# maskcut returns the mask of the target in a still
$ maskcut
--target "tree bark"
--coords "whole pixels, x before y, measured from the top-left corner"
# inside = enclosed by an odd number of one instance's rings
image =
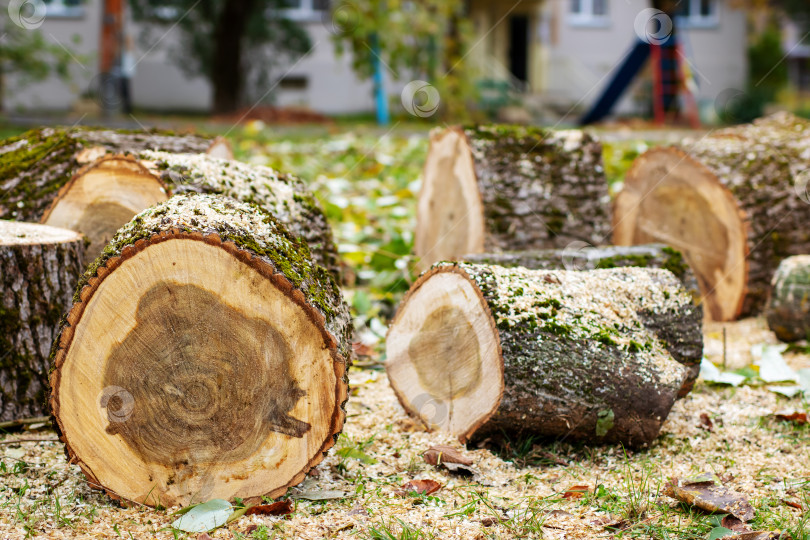
[[[780,340],[789,342],[805,339],[810,339],[810,255],[801,255],[786,258],[782,261],[776,271],[773,280],[773,286],[765,313],[770,328]]]
[[[120,131],[90,128],[56,128],[49,127],[30,131],[0,142],[0,191],[6,195],[0,201],[0,218],[21,221],[38,222],[48,210],[60,190],[80,168],[105,155],[133,153],[145,150],[159,150],[178,153],[203,153],[211,151],[218,157],[233,158],[229,145],[225,139],[155,130],[143,131]]]
[[[47,414],[48,369],[51,345],[58,332],[60,319],[70,305],[74,290],[83,269],[84,238],[75,232],[36,224],[0,221],[0,318],[0,421],[8,421]]]
[[[84,275],[54,350],[50,404],[70,461],[80,465],[91,485],[103,487],[111,496],[147,504],[186,505],[195,500],[277,497],[299,482],[333,444],[344,423],[352,327],[348,308],[332,275],[312,261],[308,249],[273,216],[257,207],[217,195],[190,194],[177,196],[142,213],[122,229]]]
[[[438,263],[412,286],[392,323],[387,338],[387,372],[393,388],[404,408],[429,427],[447,430],[463,441],[501,434],[534,434],[551,438],[641,446],[653,442],[679,393],[686,385],[702,348],[702,312],[670,271],[629,267],[591,271],[533,270],[467,263]],[[678,343],[678,356],[667,350],[674,343]]]
[[[432,133],[422,189],[419,198],[415,248],[422,269],[439,260],[455,260],[468,253],[553,248],[564,248],[575,240],[595,245],[604,243],[610,233],[610,201],[601,158],[601,144],[590,134],[576,130],[555,132],[532,128],[499,125],[464,129],[452,128]]]
[[[760,312],[765,304],[774,272],[781,259],[810,251],[810,233],[805,225],[810,219],[810,198],[808,188],[810,158],[806,150],[810,142],[810,123],[784,112],[750,124],[714,131],[702,138],[674,147],[652,149],[638,158],[629,172],[623,189],[617,197],[614,212],[614,244],[624,245],[662,242],[682,251],[697,277],[709,315],[715,320],[730,320]]]
[[[242,57],[243,41],[248,18],[254,12],[255,0],[231,0],[224,3],[214,33],[214,49],[213,68],[211,74],[211,80],[214,91],[214,113],[219,114],[234,112],[238,107],[242,89],[243,78],[243,61]]]

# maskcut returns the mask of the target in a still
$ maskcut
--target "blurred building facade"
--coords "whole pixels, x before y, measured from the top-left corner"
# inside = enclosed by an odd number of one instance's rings
[[[639,13],[650,6],[648,0],[520,0],[516,1],[469,0],[469,11],[477,36],[470,57],[477,65],[482,81],[498,91],[518,96],[527,105],[574,112],[586,108],[596,97],[637,37],[634,26]],[[350,57],[336,55],[325,3],[317,0],[292,0],[288,16],[300,22],[309,32],[313,47],[308,55],[280,71],[272,93],[274,105],[306,107],[329,115],[373,111],[372,82],[358,79],[351,69]],[[24,91],[6,91],[5,110],[65,111],[76,107],[97,85],[103,47],[102,16],[104,0],[45,0],[48,15],[39,30],[50,41],[64,44],[77,56],[71,83],[52,80],[25,86]],[[746,77],[746,14],[732,7],[730,0],[683,0],[684,15],[678,18],[678,31],[696,83],[698,101],[709,102],[727,88],[744,88]],[[202,77],[188,77],[172,61],[168,53],[180,35],[178,31],[169,31],[147,47],[136,38],[136,68],[131,87],[134,107],[159,111],[208,111],[212,101],[211,85]],[[618,107],[619,112],[640,112],[644,88],[642,79],[624,96]],[[395,98],[406,81],[394,81],[386,75],[387,91]],[[137,37],[140,31],[136,23],[126,22],[126,32]]]

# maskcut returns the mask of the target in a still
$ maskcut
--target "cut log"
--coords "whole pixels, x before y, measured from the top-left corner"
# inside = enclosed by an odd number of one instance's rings
[[[0,201],[0,219],[36,222],[72,229],[84,233],[91,241],[87,252],[93,259],[118,228],[143,209],[168,198],[164,186],[135,164],[118,161],[105,162],[101,167],[86,167],[105,155],[118,155],[146,150],[161,150],[170,152],[205,153],[217,157],[232,158],[230,147],[225,139],[158,131],[119,131],[90,128],[42,128],[0,142],[0,192],[5,195]]]
[[[649,244],[632,246],[593,246],[583,245],[582,247],[572,246],[567,249],[514,251],[465,255],[462,260],[469,263],[496,265],[507,267],[523,267],[534,270],[586,270],[616,268],[631,266],[647,268],[661,268],[671,271],[681,282],[683,286],[697,301],[700,297],[700,290],[694,274],[680,252],[663,244]]]
[[[687,141],[680,147],[654,148],[639,157],[627,175],[626,181],[615,202],[613,243],[623,245],[662,242],[682,251],[698,279],[708,314],[715,320],[724,321],[758,313],[764,307],[775,268],[787,256],[810,252],[810,236],[806,224],[810,218],[810,201],[807,190],[810,162],[810,123],[787,114],[780,114],[746,125],[715,131],[695,141]]]
[[[563,248],[575,240],[597,245],[609,238],[611,221],[608,188],[602,164],[601,145],[591,134],[576,130],[555,131],[513,126],[487,126],[467,129],[451,128],[431,133],[430,145],[418,205],[415,251],[422,269],[439,260],[456,260],[465,254],[498,251],[555,248]]]
[[[653,442],[679,393],[688,383],[692,364],[698,362],[702,349],[702,313],[674,275],[660,269],[624,268],[586,271],[550,271],[461,263],[439,263],[419,278],[400,306],[387,334],[387,372],[391,384],[405,410],[431,428],[447,431],[463,442],[505,432],[595,442],[617,442],[637,446]],[[676,341],[684,353],[678,362],[666,348]]]
[[[775,272],[771,294],[765,314],[770,328],[780,340],[789,342],[805,339],[810,339],[810,255],[801,255],[786,258],[780,264]]]
[[[217,498],[277,497],[299,482],[333,444],[343,425],[351,344],[351,318],[332,274],[312,261],[307,248],[274,217],[255,206],[214,195],[182,194],[147,210],[121,229],[81,279],[74,302],[54,349],[50,404],[70,461],[79,464],[92,486],[104,488],[111,496],[151,505],[180,505]]]
[[[76,232],[43,225],[0,220],[0,325],[0,421],[8,421],[47,414],[48,371],[51,346],[58,332],[60,319],[72,303],[73,293],[83,269],[84,238]]]

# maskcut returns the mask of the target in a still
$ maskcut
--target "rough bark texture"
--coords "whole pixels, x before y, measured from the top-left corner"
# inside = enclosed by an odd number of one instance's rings
[[[632,267],[665,269],[673,273],[696,304],[700,301],[700,291],[696,278],[680,252],[662,244],[650,244],[635,246],[613,246],[587,247],[577,250],[540,250],[520,252],[510,252],[468,255],[464,258],[466,262],[507,267],[523,267],[533,270],[587,270]],[[691,390],[699,374],[702,351],[702,327],[693,323],[692,314],[684,311],[685,318],[662,321],[653,316],[643,316],[643,323],[655,333],[675,359],[690,369],[679,397],[683,397]]]
[[[84,250],[84,239],[78,235],[75,240],[63,242],[4,245],[0,237],[0,422],[47,414],[48,372],[51,346],[58,332],[60,320],[70,305],[77,282],[84,268],[82,257]]]
[[[146,161],[173,194],[194,193],[205,193],[225,195],[241,201],[257,204],[277,218],[294,234],[305,240],[316,263],[325,267],[338,278],[340,271],[340,264],[331,229],[318,202],[300,178],[275,171],[267,167],[250,165],[238,162],[212,158],[203,154],[179,154],[156,151],[144,151],[137,154],[138,159]]]
[[[216,140],[210,137],[154,130],[144,131],[131,131],[85,128],[58,128],[48,127],[31,131],[0,142],[0,207],[0,219],[38,222],[56,197],[61,187],[65,185],[83,164],[77,160],[77,156],[82,150],[99,147],[111,154],[131,153],[146,150],[162,150],[170,152],[205,153]]]
[[[676,398],[689,383],[691,367],[702,351],[702,310],[668,270],[623,268],[582,272],[533,270],[464,263],[439,263],[420,280],[429,279],[434,272],[461,272],[474,282],[488,305],[499,335],[503,364],[504,394],[495,413],[474,432],[474,439],[500,433],[533,433],[548,437],[595,442],[617,442],[635,446],[647,444],[655,439]],[[674,343],[681,352],[679,362],[667,351]]]
[[[565,247],[577,239],[597,246],[609,238],[611,222],[610,197],[602,163],[602,145],[590,134],[579,130],[555,131],[513,126],[484,126],[464,130],[473,155],[474,167],[484,208],[486,233],[484,251],[497,251]]]
[[[782,261],[777,269],[773,279],[773,287],[765,314],[770,328],[781,341],[796,341],[810,338],[810,255],[788,257]]]
[[[175,239],[194,240],[221,247],[243,262],[255,268],[304,308],[308,316],[321,331],[325,348],[331,352],[336,373],[341,373],[337,393],[339,408],[334,414],[332,426],[334,437],[323,443],[323,452],[333,445],[343,425],[348,380],[346,375],[351,359],[351,317],[334,277],[324,268],[313,261],[306,243],[286,229],[284,225],[272,215],[255,206],[226,197],[206,194],[188,194],[176,196],[141,213],[119,231],[101,255],[88,269],[79,282],[74,298],[74,304],[59,334],[52,353],[53,365],[50,380],[52,389],[50,405],[69,459],[81,466],[91,484],[103,487],[115,498],[121,497],[100,483],[95,473],[87,467],[71,446],[71,434],[64,431],[63,421],[60,417],[60,392],[61,372],[70,348],[73,335],[88,302],[106,277],[110,275],[125,261],[151,245]],[[321,460],[323,453],[319,453],[306,468],[289,481],[288,486],[301,482],[307,470]],[[278,395],[267,399],[280,399]]]
[[[648,268],[661,268],[671,271],[681,282],[685,289],[697,299],[700,295],[698,284],[693,273],[680,252],[663,244],[650,244],[633,246],[587,246],[580,249],[561,249],[514,251],[495,253],[470,254],[462,258],[465,262],[496,265],[507,267],[523,267],[534,270],[591,270],[634,266]]]
[[[747,239],[747,285],[744,298],[738,311],[738,316],[757,314],[764,308],[770,288],[771,279],[778,265],[784,258],[810,251],[810,190],[810,122],[786,113],[779,113],[750,124],[713,131],[697,140],[686,140],[679,148],[689,156],[682,159],[692,159],[706,167],[736,200]],[[649,153],[660,151],[653,148]]]

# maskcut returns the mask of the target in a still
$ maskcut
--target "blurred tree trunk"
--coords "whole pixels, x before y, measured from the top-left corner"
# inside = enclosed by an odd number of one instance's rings
[[[224,5],[219,17],[214,34],[214,49],[211,79],[214,93],[214,113],[226,113],[235,111],[238,107],[242,89],[242,68],[243,37],[245,33],[248,18],[254,9],[255,0],[228,0]]]

